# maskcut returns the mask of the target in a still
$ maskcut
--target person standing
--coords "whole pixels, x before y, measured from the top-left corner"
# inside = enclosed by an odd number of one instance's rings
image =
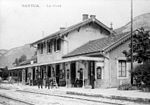
[[[83,69],[81,67],[78,72],[79,74],[79,82],[78,83],[79,87],[82,87],[83,85],[83,80],[84,82],[83,77]]]
[[[91,84],[93,90],[95,87],[95,78],[94,74],[91,74]]]
[[[42,88],[42,82],[43,84],[41,76],[39,71],[37,69],[37,82],[38,88]]]

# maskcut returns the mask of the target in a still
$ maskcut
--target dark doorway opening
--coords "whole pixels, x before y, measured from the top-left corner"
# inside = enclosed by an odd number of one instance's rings
[[[28,72],[27,68],[26,70],[25,68],[25,82],[27,82]]]
[[[41,66],[41,76],[42,80],[44,76],[44,68],[45,67]]]
[[[33,67],[33,75],[32,73],[33,77],[33,80],[35,80],[35,67]]]
[[[76,64],[77,63],[73,62],[71,64],[71,83],[73,87],[75,85],[76,73]]]
[[[91,77],[93,73],[94,77],[95,77],[95,62],[93,61],[89,61],[88,64],[89,65],[88,69],[89,67],[88,72],[89,79],[90,81],[89,83],[91,86],[92,82],[93,82]]]
[[[22,79],[22,71],[20,69],[19,74],[19,80],[21,83]]]
[[[51,77],[51,66],[48,66],[47,76],[50,77]]]
[[[56,81],[59,87],[59,77],[60,69],[60,65],[56,65]]]

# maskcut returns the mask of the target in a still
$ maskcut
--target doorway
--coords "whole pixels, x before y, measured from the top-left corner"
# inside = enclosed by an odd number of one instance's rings
[[[59,79],[60,69],[60,65],[56,65],[56,81],[59,87]]]
[[[77,63],[73,62],[71,64],[71,83],[73,87],[75,85],[76,73],[76,64]]]
[[[48,68],[47,75],[49,79],[51,76],[51,67],[52,66],[48,65]]]
[[[25,82],[27,82],[28,73],[28,69],[26,67],[25,72]]]
[[[93,61],[89,61],[88,64],[89,65],[88,69],[89,67],[88,71],[88,75],[90,82],[89,80],[89,85],[93,84],[92,83],[92,77],[91,79],[92,74],[93,74],[95,78],[95,62]]]
[[[34,82],[35,78],[35,67],[31,68],[33,69],[32,77],[33,76],[32,78]]]

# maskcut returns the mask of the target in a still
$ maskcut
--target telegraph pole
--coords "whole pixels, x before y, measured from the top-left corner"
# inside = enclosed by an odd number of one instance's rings
[[[133,83],[133,77],[132,73],[133,69],[133,0],[131,0],[131,86]]]

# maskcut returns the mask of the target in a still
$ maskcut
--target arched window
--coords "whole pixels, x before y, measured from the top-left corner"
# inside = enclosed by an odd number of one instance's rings
[[[99,67],[97,67],[97,79],[102,79],[102,69],[99,65]]]

